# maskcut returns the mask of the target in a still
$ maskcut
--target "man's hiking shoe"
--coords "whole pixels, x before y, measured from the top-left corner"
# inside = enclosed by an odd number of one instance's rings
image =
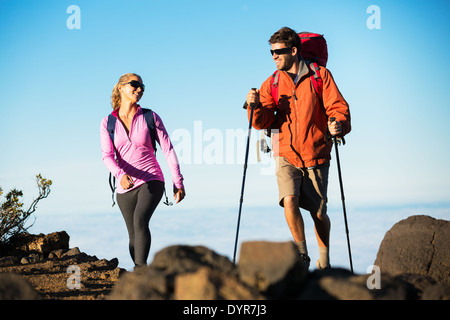
[[[306,254],[300,254],[300,259],[299,257],[300,264],[303,268],[304,270],[308,270],[310,265],[310,257]]]
[[[323,270],[327,270],[331,268],[331,266],[329,263],[326,267],[322,267],[320,264],[319,260],[317,260],[316,265],[318,270],[323,271]]]

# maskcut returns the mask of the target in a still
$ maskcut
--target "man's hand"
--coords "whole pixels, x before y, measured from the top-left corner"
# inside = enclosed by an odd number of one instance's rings
[[[259,98],[259,90],[257,89],[251,89],[248,94],[247,97],[247,103],[250,107],[251,103],[254,103],[256,105],[258,105],[260,101]]]
[[[336,121],[331,122],[329,119],[328,123],[328,127],[329,131],[332,136],[342,136],[342,125],[340,122]]]

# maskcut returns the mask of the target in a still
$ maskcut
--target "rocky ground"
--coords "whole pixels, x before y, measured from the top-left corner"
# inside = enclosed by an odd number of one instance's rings
[[[94,257],[83,254],[59,259],[46,259],[45,261],[33,262],[22,265],[17,263],[11,265],[4,262],[0,262],[0,273],[12,273],[22,275],[37,292],[42,299],[65,299],[92,300],[105,299],[109,295],[118,279],[121,271],[117,266],[117,260],[113,260],[109,261],[104,259],[100,260]],[[67,281],[71,275],[76,276],[74,269],[70,274],[67,272],[72,265],[78,266],[80,271],[80,283],[78,288],[76,280],[68,285]]]
[[[120,275],[126,271],[117,267],[118,259],[107,260],[88,255],[80,251],[77,247],[69,249],[68,244],[69,236],[64,232],[57,232],[47,235],[32,235],[16,240],[17,245],[14,251],[15,255],[8,255],[0,258],[0,299],[17,298],[36,299],[97,300],[106,299],[119,279]],[[17,290],[2,290],[2,286],[10,288],[17,286]],[[34,290],[27,290],[28,283]],[[14,277],[21,274],[22,278]],[[12,296],[16,293],[20,296]]]
[[[76,248],[68,249],[68,236],[64,231],[46,235],[26,235],[16,239],[14,247],[0,248],[0,299],[51,299],[103,300],[108,299],[126,300],[137,299],[166,300],[262,300],[271,299],[386,300],[450,300],[450,222],[425,216],[414,216],[396,223],[386,234],[381,244],[375,263],[378,269],[367,275],[354,275],[349,270],[337,269],[310,272],[303,270],[298,262],[298,251],[292,242],[278,243],[260,241],[243,243],[237,267],[228,259],[203,246],[170,246],[158,252],[149,266],[129,273],[119,268],[117,259],[107,260],[87,255]]]

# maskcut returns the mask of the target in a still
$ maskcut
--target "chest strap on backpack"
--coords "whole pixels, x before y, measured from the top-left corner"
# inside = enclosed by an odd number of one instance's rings
[[[271,96],[272,96],[274,100],[276,105],[278,106],[278,97],[279,99],[278,92],[278,85],[280,74],[278,70],[274,72],[273,76],[272,74],[271,85]]]
[[[315,62],[311,62],[309,65],[314,74],[311,76],[311,80],[315,89],[316,92],[321,100],[322,100],[323,85],[323,81],[320,75],[319,68],[318,64]]]

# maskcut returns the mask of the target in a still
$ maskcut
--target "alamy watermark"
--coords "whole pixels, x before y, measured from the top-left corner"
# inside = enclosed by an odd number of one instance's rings
[[[71,5],[67,8],[66,13],[71,15],[66,19],[66,25],[69,30],[74,30],[74,29],[78,30],[81,29],[81,11],[79,6],[75,5]]]
[[[77,290],[81,289],[81,271],[79,266],[75,265],[71,265],[67,268],[66,272],[70,274],[71,274],[68,278],[66,284],[67,284],[67,288],[71,290]]]
[[[376,289],[381,289],[381,274],[380,267],[376,265],[372,265],[367,268],[367,273],[372,274],[367,278],[366,283],[367,288],[371,290]]]
[[[376,29],[381,29],[381,11],[379,6],[375,5],[371,5],[367,8],[366,13],[368,14],[372,14],[367,18],[366,23],[367,28],[371,30]]]
[[[65,12],[70,15],[66,21],[66,25],[69,30],[77,30],[81,29],[81,10],[79,6],[75,5],[70,5]],[[381,29],[381,11],[379,6],[375,5],[371,5],[367,7],[366,13],[371,15],[366,19],[366,24],[367,28],[371,30],[376,29]]]
[[[259,160],[257,156],[259,146],[258,141],[269,137],[261,138],[261,132],[254,129],[250,131],[239,128],[237,129],[228,129],[222,130],[215,128],[204,129],[202,121],[194,121],[192,130],[181,128],[175,129],[170,136],[173,145],[179,161],[180,165],[240,165],[245,163],[245,154],[248,136],[250,132],[251,137],[249,148],[249,155],[247,164],[252,165],[257,163],[260,167],[260,175],[270,175],[275,173],[275,162],[272,156],[274,150],[269,154],[261,153]],[[275,134],[277,130],[274,130]]]

